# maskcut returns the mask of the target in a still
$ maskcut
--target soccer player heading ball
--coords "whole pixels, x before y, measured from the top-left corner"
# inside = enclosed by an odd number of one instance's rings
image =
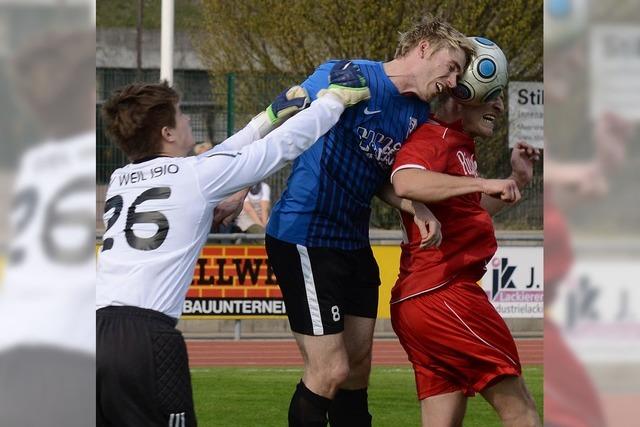
[[[441,246],[427,249],[419,249],[420,235],[411,217],[403,212],[402,217],[406,235],[402,248],[400,275],[392,291],[391,306],[392,324],[413,365],[419,398],[421,402],[423,427],[461,426],[466,408],[467,397],[479,392],[495,408],[505,426],[521,427],[541,425],[534,403],[521,376],[521,367],[515,343],[505,323],[478,284],[497,248],[491,216],[520,199],[520,190],[530,182],[539,151],[525,144],[517,144],[511,156],[512,175],[507,179],[482,179],[478,174],[474,139],[492,137],[497,119],[504,114],[503,96],[500,90],[483,103],[464,104],[448,94],[441,95],[432,120],[417,129],[397,155],[391,176],[396,193],[400,196],[426,203],[441,224],[443,239]],[[474,61],[460,81],[473,79]],[[507,81],[506,66],[497,79]],[[485,88],[476,85],[479,92],[487,93]]]
[[[274,208],[267,227],[266,248],[285,301],[290,325],[304,359],[304,374],[292,397],[289,409],[289,426],[325,426],[328,420],[332,426],[369,426],[372,421],[368,410],[367,391],[371,362],[371,348],[378,303],[379,271],[369,243],[370,204],[375,194],[396,206],[404,207],[413,215],[418,207],[404,204],[395,195],[389,184],[389,174],[397,151],[411,133],[428,118],[430,99],[454,86],[473,54],[473,47],[463,35],[446,23],[426,16],[400,37],[395,59],[385,63],[355,59],[369,83],[372,99],[350,110],[309,150],[294,163],[288,186]],[[328,84],[328,75],[335,62],[329,62],[319,66],[303,84],[312,98]],[[430,227],[427,233],[436,234]]]
[[[308,105],[308,98],[303,88],[295,87],[277,97],[267,110],[257,116],[242,130],[214,148],[196,157],[185,157],[194,146],[189,117],[180,110],[178,94],[166,84],[135,83],[115,91],[103,109],[110,137],[132,162],[113,172],[107,193],[104,218],[106,226],[97,271],[97,363],[98,425],[137,427],[144,426],[196,426],[186,348],[182,335],[175,327],[181,312],[196,260],[206,240],[213,217],[235,211],[247,192],[235,193],[262,180],[298,156],[334,125],[347,107],[370,98],[365,80],[355,64],[344,63],[331,72],[330,87],[306,109],[271,133],[272,128]]]

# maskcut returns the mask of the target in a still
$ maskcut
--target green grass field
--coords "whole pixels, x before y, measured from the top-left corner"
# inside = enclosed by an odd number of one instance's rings
[[[199,425],[203,427],[285,427],[289,401],[295,385],[300,379],[302,370],[298,368],[205,368],[191,369]],[[407,367],[374,367],[371,377],[371,385],[369,389],[369,401],[375,427],[411,427],[420,425],[419,405],[416,396],[412,369]],[[492,408],[479,396],[469,400],[465,425],[482,427],[501,426]],[[543,372],[541,366],[529,366],[524,368],[524,377],[542,415],[543,409],[542,391],[543,383]]]

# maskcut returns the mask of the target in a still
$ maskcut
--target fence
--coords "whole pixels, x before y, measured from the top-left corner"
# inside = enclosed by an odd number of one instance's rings
[[[194,137],[197,143],[208,141],[215,145],[246,124],[254,115],[267,106],[280,91],[294,83],[302,80],[304,76],[237,73],[219,76],[212,76],[202,70],[174,70],[174,85],[182,94],[181,109],[190,116]],[[125,156],[109,141],[104,132],[104,126],[99,111],[103,102],[114,89],[137,80],[159,81],[159,69],[144,69],[139,73],[134,69],[114,69],[98,68],[97,73],[97,102],[96,106],[97,124],[97,228],[100,232],[104,227],[101,219],[106,185],[113,170],[127,163]],[[502,212],[495,217],[496,228],[515,230],[542,230],[542,164],[536,166],[533,183],[523,193],[523,201],[515,207]],[[507,129],[506,122],[492,140],[478,144],[478,167],[486,177],[505,177],[510,173],[509,154],[506,148]],[[375,198],[372,206],[371,227],[379,229],[399,229],[397,212]],[[272,201],[276,201],[284,190],[291,167],[286,167],[266,180],[271,187]]]

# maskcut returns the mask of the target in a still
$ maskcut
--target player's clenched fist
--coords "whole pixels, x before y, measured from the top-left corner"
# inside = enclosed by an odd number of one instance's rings
[[[328,94],[332,94],[342,102],[347,107],[354,105],[370,98],[370,92],[367,86],[367,82],[358,65],[354,64],[350,61],[343,60],[336,63],[330,72],[329,81],[329,87],[318,92],[318,97],[324,96]]]
[[[483,179],[483,193],[508,203],[514,203],[520,200],[521,195],[516,183],[513,179]]]

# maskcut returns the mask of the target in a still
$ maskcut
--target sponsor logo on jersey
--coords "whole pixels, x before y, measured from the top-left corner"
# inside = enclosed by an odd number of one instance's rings
[[[469,176],[478,177],[477,164],[474,154],[470,154],[466,152],[462,151],[457,151],[457,157],[460,162],[465,174]]]
[[[359,126],[357,132],[360,138],[359,147],[365,154],[369,158],[376,160],[380,167],[384,169],[389,169],[392,165],[394,161],[396,152],[400,149],[401,143],[394,141],[394,139],[378,132]]]
[[[374,110],[372,111],[367,108],[369,107],[365,107],[364,112],[365,115],[371,115],[376,114],[381,112],[381,110]]]
[[[416,118],[412,117],[410,117],[408,130],[405,138],[408,138],[413,132],[417,127],[418,122]]]
[[[179,172],[179,165],[173,164],[168,164],[156,166],[147,170],[141,170],[135,171],[125,174],[113,175],[110,184],[111,186],[118,177],[119,186],[125,186],[129,184],[134,184],[140,182],[145,181],[163,176],[167,174],[175,174]]]

